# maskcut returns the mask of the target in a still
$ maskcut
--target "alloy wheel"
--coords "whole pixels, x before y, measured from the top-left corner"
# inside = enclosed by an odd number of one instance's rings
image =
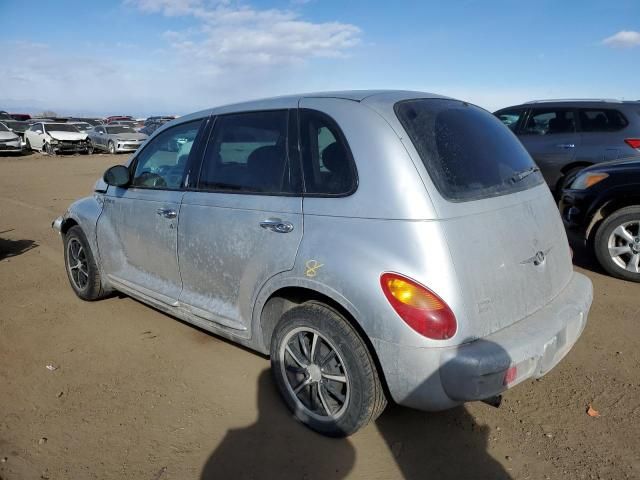
[[[288,332],[281,344],[279,355],[280,367],[288,392],[294,400],[297,407],[309,416],[321,421],[336,421],[345,411],[349,403],[350,395],[350,380],[343,360],[335,345],[318,331],[309,327],[298,327]]]
[[[85,250],[80,241],[76,238],[72,238],[68,241],[67,248],[67,266],[72,282],[77,289],[81,291],[85,289],[89,283],[88,262]]]
[[[620,268],[633,273],[640,273],[640,220],[626,222],[615,228],[610,235],[608,241],[608,246],[609,254],[613,262]]]

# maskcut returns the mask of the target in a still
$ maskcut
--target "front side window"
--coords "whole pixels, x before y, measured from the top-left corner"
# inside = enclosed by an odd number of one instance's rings
[[[560,109],[535,109],[530,114],[525,125],[523,133],[528,134],[538,135],[561,134],[572,133],[576,131],[574,113],[572,110]]]
[[[334,121],[326,115],[317,111],[302,108],[300,112],[300,142],[302,153],[305,188],[305,194],[332,195],[346,195],[353,192],[357,185],[357,178],[351,154],[343,135]]]
[[[611,109],[580,109],[579,111],[580,127],[582,132],[608,132],[620,130],[624,128],[628,125],[628,122],[621,112]]]
[[[288,110],[251,112],[223,115],[216,119],[203,163],[198,185],[200,190],[270,194],[292,193],[292,183],[287,149],[288,135]]]
[[[417,99],[399,102],[395,106],[396,115],[407,133],[437,189],[445,198],[455,201],[476,200],[520,191],[541,184],[543,180],[532,159],[520,142],[495,116],[478,107],[457,100],[437,99]]]
[[[497,113],[496,115],[502,122],[505,125],[515,132],[523,113],[523,110],[506,110]]]
[[[177,189],[181,187],[191,149],[203,120],[201,119],[173,127],[154,138],[138,155],[135,162],[135,170],[131,186],[136,187],[162,189]]]

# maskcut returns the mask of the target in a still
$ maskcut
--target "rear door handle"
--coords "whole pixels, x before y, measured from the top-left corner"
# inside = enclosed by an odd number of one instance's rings
[[[557,144],[556,147],[560,148],[567,149],[575,148],[575,144]]]
[[[277,233],[289,233],[294,230],[294,226],[289,222],[283,221],[278,218],[270,218],[260,222],[260,226],[265,229],[267,229]]]
[[[177,217],[177,212],[174,210],[167,208],[158,208],[156,212],[157,214],[166,218],[172,219]]]

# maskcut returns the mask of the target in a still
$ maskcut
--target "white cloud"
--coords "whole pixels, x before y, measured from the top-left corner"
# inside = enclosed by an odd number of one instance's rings
[[[634,31],[625,31],[623,30],[607,38],[602,41],[603,44],[611,47],[626,48],[636,47],[640,46],[640,32]]]
[[[165,33],[165,37],[180,54],[207,63],[210,69],[232,65],[239,66],[295,64],[314,58],[329,58],[344,57],[350,49],[360,43],[361,30],[355,25],[338,22],[315,23],[301,19],[297,12],[274,9],[259,9],[225,0],[127,0],[127,4],[135,6],[144,12],[161,13],[167,16],[177,16],[190,17],[198,23],[197,28],[182,32],[171,31]]]

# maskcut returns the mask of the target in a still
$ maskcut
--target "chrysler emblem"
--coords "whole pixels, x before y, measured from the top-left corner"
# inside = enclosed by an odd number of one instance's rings
[[[539,251],[533,256],[519,263],[524,264],[532,263],[535,265],[533,266],[538,266],[544,263],[546,259],[547,254],[550,252],[551,248],[546,249],[548,250],[543,251]]]

